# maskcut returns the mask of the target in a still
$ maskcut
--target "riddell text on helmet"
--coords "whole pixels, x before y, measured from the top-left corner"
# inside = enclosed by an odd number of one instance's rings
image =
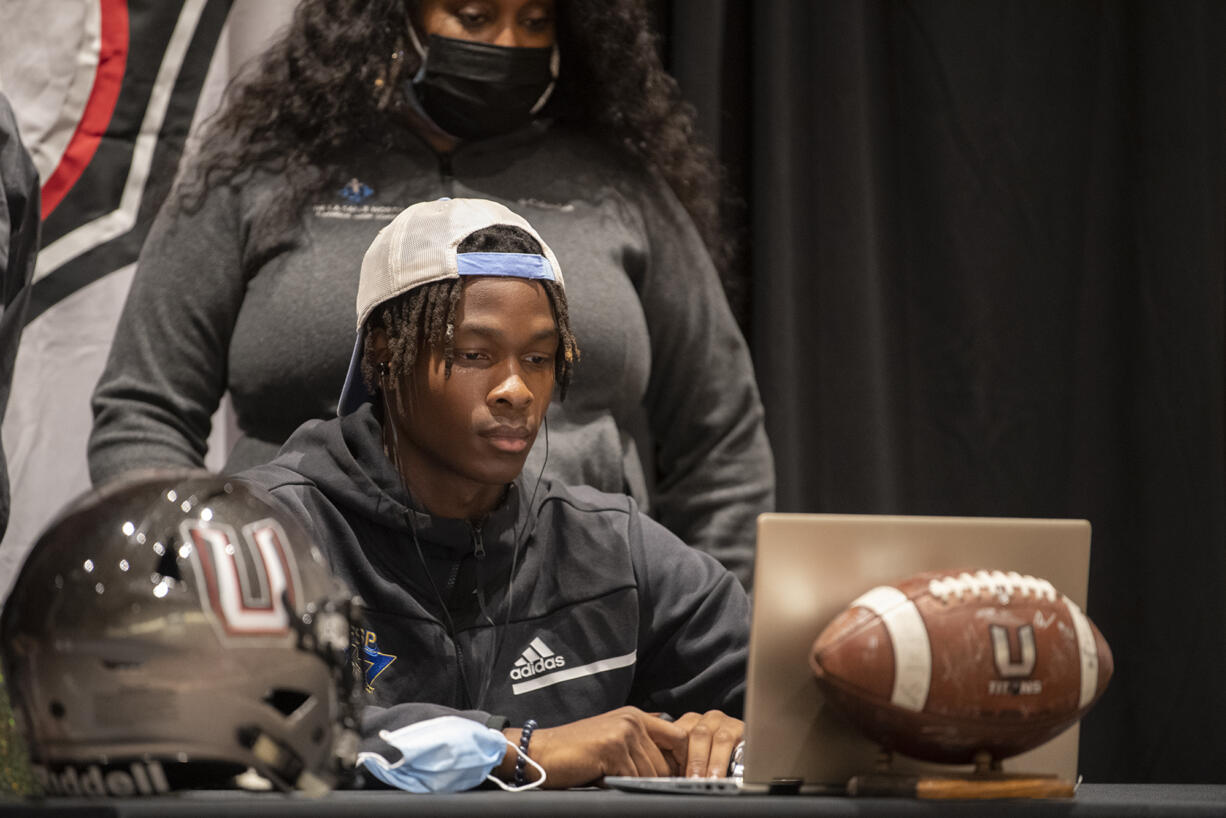
[[[162,766],[156,759],[148,762],[132,762],[126,770],[116,767],[103,768],[96,764],[81,768],[67,766],[59,770],[51,770],[41,765],[33,765],[32,770],[45,794],[53,796],[107,796],[124,797],[138,795],[153,795],[169,793],[170,788]]]
[[[511,678],[517,680],[526,679],[548,670],[554,670],[564,667],[565,661],[562,656],[552,656],[547,658],[539,659],[513,668],[510,673]]]

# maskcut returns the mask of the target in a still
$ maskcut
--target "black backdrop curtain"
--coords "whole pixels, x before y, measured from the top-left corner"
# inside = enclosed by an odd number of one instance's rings
[[[1081,767],[1088,781],[1226,782],[1226,298],[1226,172],[1226,4],[1218,2],[1051,2],[988,0],[929,2],[662,0],[656,6],[665,34],[665,55],[745,202],[744,311],[777,458],[780,511],[1086,517],[1094,525],[1089,612],[1113,647],[1117,671],[1108,692],[1083,723]]]

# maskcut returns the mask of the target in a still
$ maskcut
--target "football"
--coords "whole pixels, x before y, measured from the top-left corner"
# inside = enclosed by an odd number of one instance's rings
[[[921,573],[893,585],[877,586],[857,598],[827,626],[814,643],[808,660],[826,696],[860,731],[886,748],[921,760],[968,764],[984,751],[995,761],[1029,750],[1055,737],[1080,719],[1102,694],[1113,672],[1112,654],[1101,633],[1077,606],[1044,579],[996,570]]]

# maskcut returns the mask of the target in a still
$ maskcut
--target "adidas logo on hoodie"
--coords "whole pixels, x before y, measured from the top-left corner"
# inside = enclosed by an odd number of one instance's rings
[[[565,666],[565,660],[563,656],[556,654],[538,637],[533,639],[528,648],[525,649],[510,672],[510,677],[515,680],[527,679],[546,671],[558,669]]]

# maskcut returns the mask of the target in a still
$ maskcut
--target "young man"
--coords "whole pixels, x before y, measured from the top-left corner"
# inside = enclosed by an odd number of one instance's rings
[[[563,397],[579,355],[568,318],[562,273],[551,250],[527,222],[503,206],[488,201],[456,199],[414,204],[380,232],[363,259],[358,295],[358,339],[336,420],[310,422],[295,433],[272,464],[245,472],[243,478],[262,484],[302,518],[327,552],[334,571],[365,601],[367,616],[353,646],[364,667],[367,698],[362,721],[363,757],[370,772],[387,783],[418,791],[464,789],[492,774],[521,785],[546,775],[545,787],[585,786],[607,775],[723,775],[742,734],[742,706],[749,617],[748,601],[737,580],[712,558],[687,546],[640,512],[629,497],[558,485],[520,470],[542,426],[548,448],[546,412],[555,387]]]

